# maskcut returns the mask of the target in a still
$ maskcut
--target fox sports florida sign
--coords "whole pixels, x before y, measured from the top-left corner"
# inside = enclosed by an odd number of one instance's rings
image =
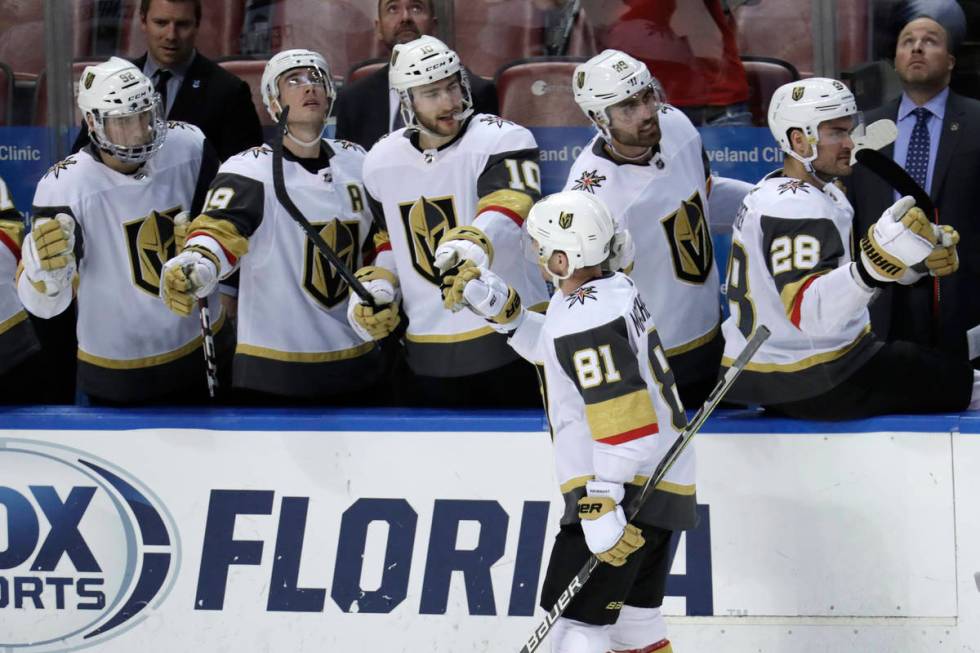
[[[0,438],[0,645],[0,649],[18,653],[44,653],[92,647],[133,627],[160,605],[173,586],[180,562],[180,544],[174,521],[152,491],[122,469],[92,455],[68,447],[22,439]]]

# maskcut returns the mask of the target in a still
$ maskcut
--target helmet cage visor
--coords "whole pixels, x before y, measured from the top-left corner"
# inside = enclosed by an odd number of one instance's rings
[[[106,110],[92,109],[87,115],[91,117],[91,136],[94,143],[101,149],[120,161],[128,163],[143,163],[153,156],[162,146],[165,140],[168,128],[159,93],[155,93],[127,107],[114,108]]]

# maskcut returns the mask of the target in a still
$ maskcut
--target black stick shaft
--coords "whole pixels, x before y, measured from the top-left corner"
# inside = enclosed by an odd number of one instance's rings
[[[320,234],[310,223],[289,197],[284,181],[283,164],[283,144],[289,111],[289,107],[285,106],[282,110],[276,130],[276,135],[273,141],[273,185],[277,201],[285,208],[290,217],[301,226],[320,253],[327,259],[337,272],[350,286],[352,290],[361,298],[362,302],[377,310],[379,308],[373,296],[364,287],[347,266],[324,240]]]

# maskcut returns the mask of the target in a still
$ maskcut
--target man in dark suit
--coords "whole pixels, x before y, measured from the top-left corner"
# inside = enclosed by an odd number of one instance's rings
[[[140,0],[141,28],[146,37],[148,52],[134,62],[153,82],[161,97],[168,119],[192,123],[201,129],[222,160],[248,148],[262,144],[262,130],[247,83],[197,52],[194,46],[201,18],[202,0]],[[89,142],[87,130],[84,126],[72,150],[77,151]]]
[[[388,64],[377,71],[342,88],[335,105],[336,127],[335,138],[353,141],[368,150],[380,138],[390,131],[404,126],[401,120],[397,93],[390,89],[388,81]],[[378,9],[379,15],[375,22],[377,37],[391,50],[394,45],[410,42],[424,35],[433,35],[437,21],[431,0],[379,0]],[[499,111],[496,91],[493,83],[467,71],[475,112],[495,114]]]
[[[881,151],[895,159],[929,193],[938,210],[940,221],[955,228],[960,234],[958,271],[939,280],[928,276],[912,286],[890,285],[870,307],[873,330],[886,341],[904,340],[935,347],[958,358],[980,362],[980,330],[971,332],[980,322],[980,222],[977,218],[977,208],[980,204],[980,103],[950,91],[949,83],[955,60],[953,54],[966,29],[962,9],[952,0],[920,0],[903,4],[898,10],[900,30],[895,51],[895,69],[903,85],[902,97],[866,114],[868,124],[884,117],[896,121],[899,132],[896,142]],[[858,239],[897,197],[895,191],[859,164],[848,184],[855,213],[854,237]]]

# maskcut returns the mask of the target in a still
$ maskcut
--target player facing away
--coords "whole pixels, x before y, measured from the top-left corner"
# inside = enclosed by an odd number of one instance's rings
[[[956,270],[956,232],[930,223],[911,197],[904,197],[887,209],[866,234],[859,234],[859,252],[852,256],[850,249],[853,211],[837,180],[851,173],[852,138],[862,127],[853,94],[837,79],[813,78],[785,84],[774,92],[768,115],[769,127],[786,156],[783,168],[766,176],[747,195],[735,220],[726,294],[732,312],[722,326],[725,341],[723,365],[728,367],[758,325],[764,324],[773,332],[728,392],[730,400],[763,405],[774,412],[807,419],[850,419],[886,413],[917,413],[980,409],[980,376],[967,364],[907,342],[881,343],[870,330],[868,307],[880,287],[890,283],[911,284],[926,274],[945,275]]]
[[[621,261],[653,315],[684,404],[699,407],[715,384],[723,346],[720,330],[719,284],[710,231],[709,214],[710,170],[698,131],[681,111],[667,104],[659,84],[643,63],[618,50],[607,50],[577,67],[571,80],[575,100],[599,131],[573,163],[564,189],[585,191],[599,197],[609,208],[620,228],[633,237],[620,254]],[[644,253],[633,260],[634,247]]]
[[[246,390],[249,400],[277,403],[285,398],[358,405],[376,394],[364,391],[379,382],[382,370],[380,348],[359,338],[346,321],[346,306],[350,288],[276,199],[273,183],[272,147],[264,145],[237,154],[223,163],[210,187],[203,211],[190,225],[186,247],[164,266],[163,301],[180,316],[190,313],[198,297],[208,295],[219,281],[240,268],[238,338],[233,367],[233,384]],[[314,51],[294,49],[275,54],[266,65],[261,82],[262,99],[271,117],[277,121],[284,107],[289,107],[283,154],[283,179],[292,200],[351,270],[374,258],[373,222],[362,183],[363,149],[354,143],[320,138],[336,95],[326,59]]]
[[[582,191],[564,191],[541,200],[532,208],[525,226],[534,253],[544,273],[557,288],[543,316],[523,309],[519,293],[494,272],[468,262],[455,272],[447,289],[447,304],[461,303],[509,337],[508,342],[525,360],[545,366],[547,411],[553,434],[557,475],[566,504],[542,589],[540,606],[549,611],[592,552],[603,563],[557,621],[552,632],[552,650],[558,653],[652,652],[669,653],[671,648],[660,609],[670,562],[669,545],[672,532],[695,527],[695,456],[692,448],[686,448],[635,518],[635,525],[626,523],[622,505],[629,505],[687,423],[658,332],[636,284],[623,273],[605,271],[616,223],[600,200]]]
[[[382,303],[400,295],[408,321],[405,343],[406,360],[414,379],[400,384],[416,391],[411,403],[448,406],[541,405],[535,370],[527,366],[506,346],[505,339],[469,312],[445,312],[440,284],[445,272],[466,259],[494,270],[521,292],[529,306],[547,302],[546,286],[521,251],[521,226],[540,191],[537,143],[527,129],[488,113],[473,115],[469,85],[458,55],[437,39],[425,36],[393,48],[389,74],[391,86],[399,92],[405,126],[378,141],[367,155],[363,177],[376,218],[386,224],[391,250],[380,252],[375,265],[357,273]],[[349,314],[352,325],[367,338],[383,337],[395,327],[396,304],[375,314],[370,307],[351,296]]]
[[[173,222],[183,213],[198,211],[219,161],[199,128],[183,122],[167,122],[152,83],[133,63],[114,57],[107,62],[85,68],[80,78],[78,103],[93,139],[91,145],[51,167],[37,185],[33,205],[33,233],[24,249],[17,291],[26,309],[44,319],[65,311],[77,291],[78,388],[96,401],[122,404],[155,401],[188,402],[208,397],[198,318],[172,315],[158,299],[163,264],[179,248]],[[232,351],[234,336],[221,313],[213,326],[219,363]],[[212,306],[218,306],[217,293],[211,293]]]

